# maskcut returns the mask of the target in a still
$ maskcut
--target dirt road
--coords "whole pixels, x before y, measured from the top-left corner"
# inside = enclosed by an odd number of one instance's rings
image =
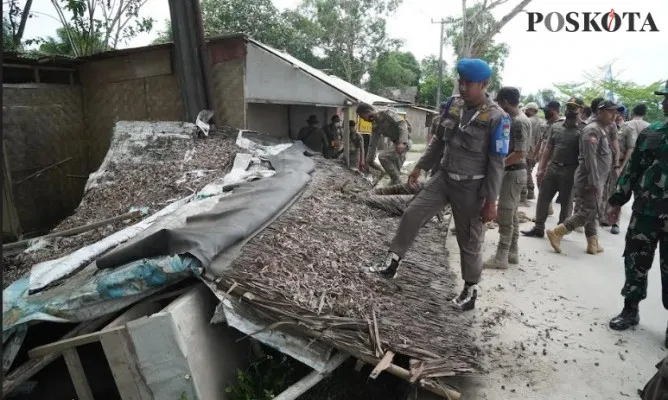
[[[623,301],[620,292],[624,276],[622,254],[630,210],[628,205],[623,212],[622,235],[613,235],[607,230],[599,232],[605,252],[596,256],[585,254],[585,234],[574,232],[566,237],[563,244],[564,254],[555,254],[546,239],[520,238],[520,265],[505,271],[485,271],[477,310],[472,317],[476,322],[489,370],[487,376],[459,381],[464,399],[609,399],[638,398],[637,392],[655,372],[654,365],[667,354],[663,343],[668,315],[662,306],[658,254],[650,275],[648,299],[641,303],[641,321],[637,329],[624,332],[614,332],[607,327],[608,320],[620,311]],[[487,230],[484,253],[487,258],[494,253],[499,231]],[[448,240],[452,264],[460,262],[456,240]],[[548,218],[547,227],[555,226],[559,207],[555,205],[555,216]],[[532,207],[522,209],[530,216],[535,215]],[[522,224],[521,229],[531,228],[532,222]]]

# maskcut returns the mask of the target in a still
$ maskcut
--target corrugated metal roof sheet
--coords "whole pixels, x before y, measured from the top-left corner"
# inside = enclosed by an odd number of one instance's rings
[[[362,89],[338,77],[333,75],[328,75],[329,79],[333,82],[334,86],[338,87],[341,90],[348,93],[357,99],[358,101],[370,104],[395,104],[396,102],[384,97],[373,94]]]
[[[248,37],[248,41],[282,59],[312,76],[336,89],[352,99],[354,99],[358,102],[364,102],[370,104],[395,104],[392,100],[373,94],[362,89],[333,75],[329,75],[286,53],[280,51]]]

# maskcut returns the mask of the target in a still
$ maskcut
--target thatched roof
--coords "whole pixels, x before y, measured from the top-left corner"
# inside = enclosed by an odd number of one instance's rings
[[[319,159],[313,180],[300,199],[265,230],[247,243],[230,268],[216,283],[219,293],[230,293],[235,298],[243,297],[242,302],[275,329],[315,339],[351,354],[379,360],[388,349],[410,359],[411,380],[471,373],[479,370],[478,351],[469,332],[470,321],[450,307],[447,300],[456,295],[455,284],[457,276],[448,266],[445,245],[448,223],[431,222],[425,226],[409,254],[397,279],[389,281],[368,272],[368,267],[385,257],[388,243],[396,228],[399,219],[386,212],[368,207],[359,194],[370,189],[370,184],[356,174],[326,160]]]

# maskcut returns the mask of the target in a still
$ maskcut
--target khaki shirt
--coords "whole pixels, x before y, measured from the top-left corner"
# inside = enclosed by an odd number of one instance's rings
[[[570,165],[579,165],[578,161],[581,138],[581,132],[585,125],[582,121],[576,121],[575,123],[565,120],[554,123],[549,129],[547,143],[547,149],[551,149],[551,161],[561,166]]]
[[[438,116],[433,117],[431,125],[429,131],[429,135],[435,135],[438,129],[438,127],[440,124],[441,117],[437,115]]]
[[[626,123],[618,134],[618,140],[620,152],[619,157],[620,162],[625,156],[628,149],[634,149],[636,136],[634,128]]]
[[[488,96],[485,102],[475,108],[468,108],[461,97],[456,97],[453,101],[447,115],[441,120],[437,134],[431,141],[422,157],[417,162],[416,166],[423,170],[431,170],[440,161],[440,167],[445,173],[467,177],[483,176],[479,195],[489,200],[496,200],[498,196],[504,171],[504,156],[493,151],[493,147],[496,143],[493,138],[500,124],[508,123],[508,115]]]
[[[524,155],[520,162],[521,163],[526,162],[527,148],[528,150],[531,134],[531,123],[528,117],[520,111],[517,115],[511,116],[512,120],[510,130],[509,154],[513,152],[524,152]]]
[[[632,129],[633,133],[633,139],[634,143],[638,136],[643,130],[647,129],[650,125],[648,122],[642,119],[633,119],[631,120],[626,122],[625,127]]]
[[[545,123],[545,121],[541,119],[537,116],[528,117],[531,124],[531,137],[529,143],[529,154],[531,154],[537,150],[540,146],[541,135],[542,127]]]
[[[372,164],[375,159],[378,143],[382,137],[385,137],[394,143],[396,142],[408,145],[409,141],[409,133],[407,121],[400,116],[399,114],[392,110],[384,110],[376,113],[376,117],[373,123],[373,127],[368,149],[368,153],[366,159],[366,164]]]
[[[604,127],[596,120],[584,128],[581,135],[579,159],[579,166],[576,171],[575,182],[575,186],[581,189],[596,187],[600,192],[607,180],[612,163],[612,152],[608,137],[610,131],[609,127]]]

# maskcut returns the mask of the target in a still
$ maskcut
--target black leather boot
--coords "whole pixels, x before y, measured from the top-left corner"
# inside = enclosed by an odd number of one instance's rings
[[[466,284],[460,295],[452,300],[453,305],[461,311],[467,311],[475,309],[475,303],[477,296],[479,287],[475,284],[471,285]]]
[[[399,256],[392,252],[390,252],[385,262],[376,266],[370,268],[370,272],[379,273],[383,277],[388,279],[392,279],[396,277],[398,269],[401,266],[402,260]]]
[[[633,303],[625,299],[625,304],[623,309],[619,315],[610,320],[609,327],[614,330],[620,331],[625,330],[631,327],[639,324],[639,316],[638,303]]]
[[[531,230],[525,231],[520,231],[524,236],[531,237],[543,238],[545,233],[544,230],[537,229],[535,226]]]

